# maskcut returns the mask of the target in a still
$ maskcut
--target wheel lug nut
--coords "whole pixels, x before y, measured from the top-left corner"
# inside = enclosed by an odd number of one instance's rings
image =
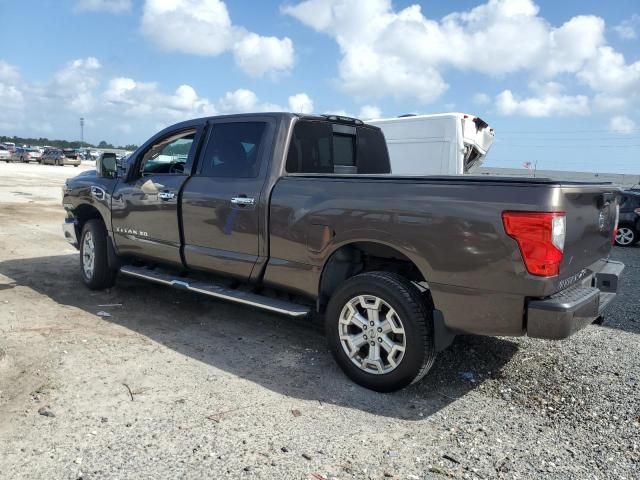
[[[363,335],[363,339],[367,340],[368,336],[367,338],[367,335]]]
[[[378,342],[382,342],[382,338],[380,337],[378,337]]]
[[[363,328],[365,330],[367,330],[368,327],[366,326],[368,325],[364,325]]]
[[[370,323],[371,326],[374,326],[374,322],[372,320]]]
[[[374,346],[375,344],[374,340],[373,342],[372,340],[370,343],[371,346]]]
[[[378,332],[382,332],[382,328],[380,327],[378,327],[377,330]]]

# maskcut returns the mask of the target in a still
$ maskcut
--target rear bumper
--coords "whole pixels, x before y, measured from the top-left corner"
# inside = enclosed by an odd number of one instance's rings
[[[602,269],[594,275],[592,285],[577,284],[544,299],[530,299],[527,303],[527,335],[534,338],[555,339],[565,339],[598,319],[616,295],[619,275],[624,268],[624,263],[608,261]]]
[[[72,245],[76,248],[79,246],[77,236],[75,222],[73,221],[67,221],[61,225],[62,227],[65,239]]]

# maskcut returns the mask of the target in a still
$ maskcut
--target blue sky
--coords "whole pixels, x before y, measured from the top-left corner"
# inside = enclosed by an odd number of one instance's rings
[[[79,139],[79,116],[86,119],[85,139],[91,142],[140,143],[162,127],[185,118],[228,112],[289,109],[319,113],[340,112],[362,117],[393,116],[409,112],[424,113],[459,111],[480,115],[496,129],[496,142],[485,164],[492,166],[519,167],[526,161],[539,164],[537,168],[640,173],[640,5],[637,0],[595,1],[489,0],[485,1],[297,0],[270,1],[228,0],[0,0],[0,134]]]

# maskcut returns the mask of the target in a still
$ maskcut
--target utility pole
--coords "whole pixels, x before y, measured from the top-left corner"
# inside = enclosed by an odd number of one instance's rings
[[[81,138],[81,143],[80,147],[82,148],[84,143],[84,117],[80,117]]]

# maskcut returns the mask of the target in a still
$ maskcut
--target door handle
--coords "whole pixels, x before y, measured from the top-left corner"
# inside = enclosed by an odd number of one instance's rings
[[[235,205],[242,206],[252,206],[256,203],[254,198],[242,197],[234,197],[232,198],[231,199],[231,203]]]
[[[158,194],[158,198],[162,200],[170,200],[175,198],[175,194],[174,192],[170,192],[167,191],[163,192],[159,192]]]
[[[106,192],[102,188],[94,186],[91,186],[90,191],[92,196],[98,200],[104,200]]]

